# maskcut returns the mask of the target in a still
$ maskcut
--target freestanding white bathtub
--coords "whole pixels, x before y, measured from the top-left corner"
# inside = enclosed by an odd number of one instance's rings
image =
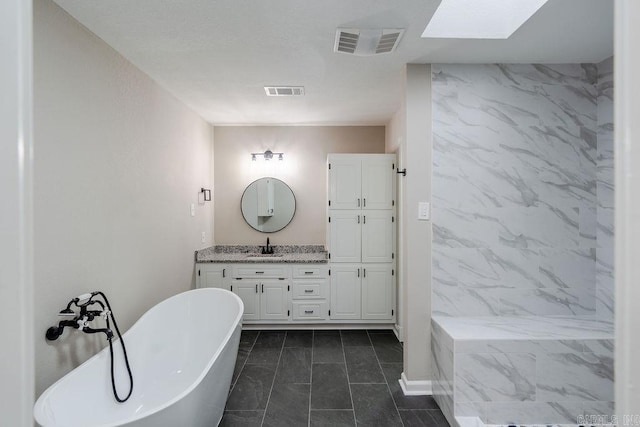
[[[41,426],[88,427],[126,426],[145,427],[215,427],[221,420],[230,386],[239,344],[243,306],[242,301],[235,294],[221,289],[205,288],[185,292],[165,300],[149,310],[123,335],[134,378],[134,389],[131,398],[126,403],[117,403],[113,396],[110,375],[110,363],[108,347],[56,382],[41,395],[34,406],[34,417]],[[130,384],[122,356],[120,343],[114,340],[114,351],[117,390],[121,396],[126,396]]]

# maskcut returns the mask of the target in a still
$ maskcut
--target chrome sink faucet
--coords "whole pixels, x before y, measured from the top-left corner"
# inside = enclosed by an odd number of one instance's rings
[[[266,246],[262,246],[261,249],[262,247],[261,253],[264,254],[273,254],[274,252],[273,248],[270,244],[269,238],[267,238],[267,241]]]

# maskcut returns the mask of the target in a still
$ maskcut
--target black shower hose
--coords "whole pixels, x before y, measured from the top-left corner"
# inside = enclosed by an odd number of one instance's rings
[[[113,337],[108,337],[110,353],[110,365],[112,388],[115,399],[120,403],[124,403],[131,397],[133,389],[133,377],[128,358],[124,341],[120,332],[115,318],[109,302],[106,296],[103,292],[99,291],[96,293],[103,298],[106,304],[115,329],[122,347],[125,362],[130,382],[130,388],[126,398],[120,398],[116,389],[114,373],[114,358],[112,341]],[[106,320],[107,329],[110,329],[108,316]]]

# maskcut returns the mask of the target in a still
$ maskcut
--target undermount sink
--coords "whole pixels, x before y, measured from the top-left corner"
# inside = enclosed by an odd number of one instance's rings
[[[280,254],[253,254],[248,256],[244,259],[249,260],[260,260],[274,258],[280,258],[283,256]]]

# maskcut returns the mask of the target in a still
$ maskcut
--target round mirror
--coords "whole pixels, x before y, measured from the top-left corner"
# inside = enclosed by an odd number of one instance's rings
[[[266,177],[257,180],[248,185],[242,196],[241,203],[241,211],[246,222],[253,228],[258,231],[269,233],[279,231],[288,225],[294,216],[296,203],[294,194],[288,185],[276,178]]]

